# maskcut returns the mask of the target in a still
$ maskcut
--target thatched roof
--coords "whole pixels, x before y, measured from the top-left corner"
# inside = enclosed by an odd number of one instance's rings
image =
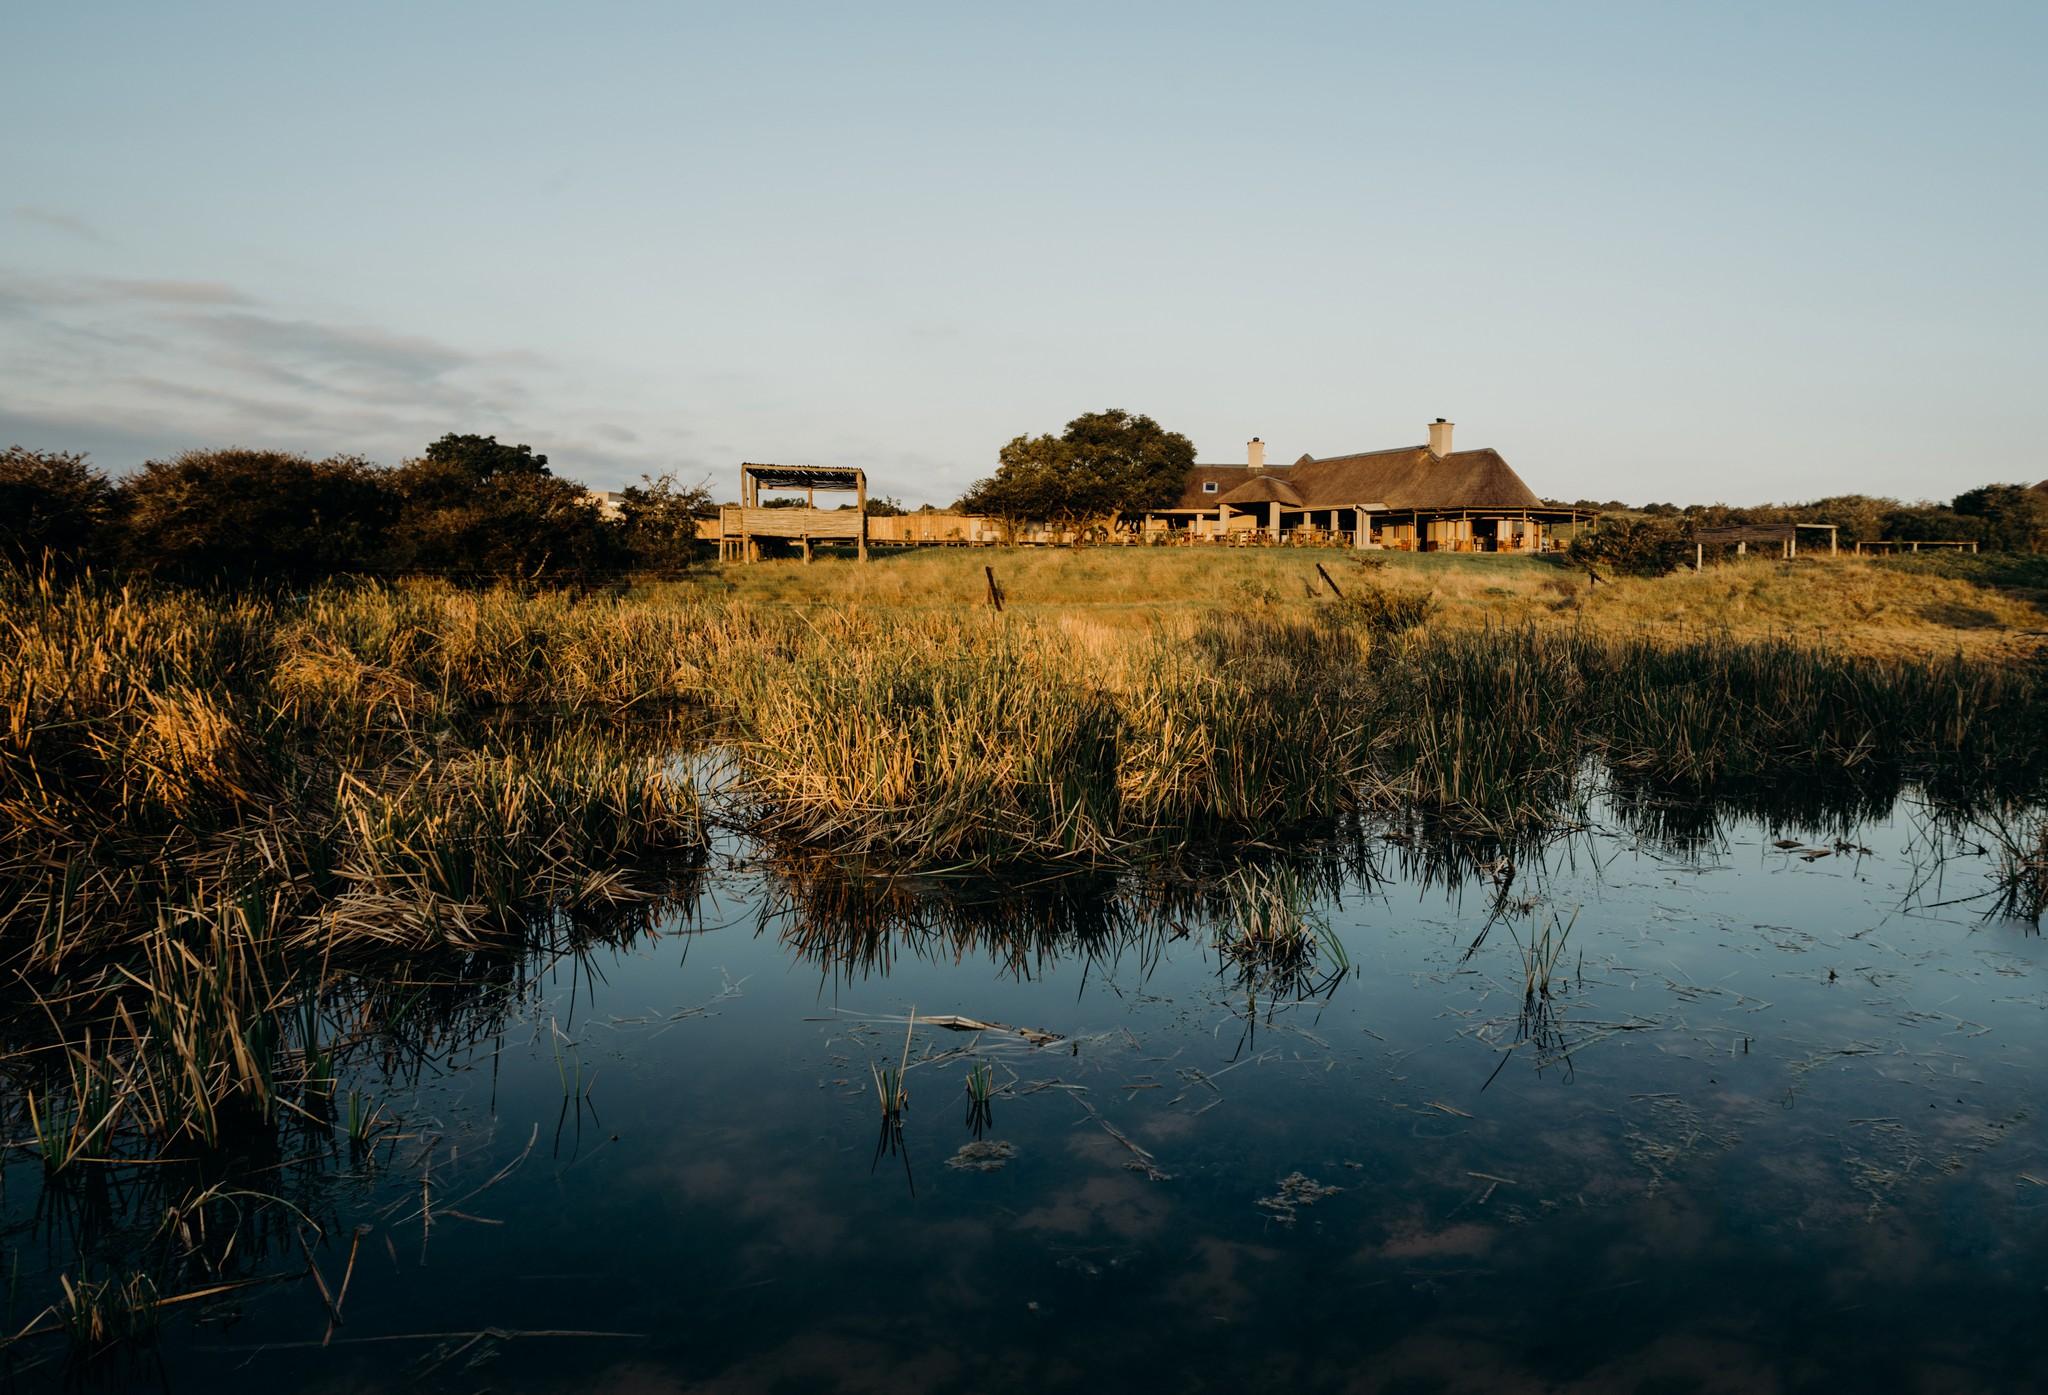
[[[742,467],[744,474],[751,477],[760,487],[770,489],[832,489],[855,490],[861,485],[862,473],[858,468],[803,465],[786,465],[746,462]]]
[[[1277,501],[1286,507],[1302,507],[1304,502],[1300,494],[1285,478],[1260,470],[1247,480],[1219,496],[1220,502],[1236,506]]]
[[[1376,505],[1392,509],[1542,509],[1542,501],[1495,450],[1483,448],[1437,456],[1425,445],[1321,458],[1304,455],[1293,465],[1255,470],[1247,466],[1196,466],[1176,507],[1198,509],[1214,507],[1217,502],[1239,503],[1238,491],[1257,483],[1291,488],[1294,499],[1280,498],[1287,507],[1325,508]],[[1205,494],[1202,484],[1214,481],[1218,492]]]
[[[2034,491],[2048,494],[2048,479],[2045,479],[2031,487]]]

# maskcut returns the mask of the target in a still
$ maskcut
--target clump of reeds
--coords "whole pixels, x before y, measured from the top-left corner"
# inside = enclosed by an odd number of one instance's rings
[[[89,1361],[104,1355],[113,1349],[147,1342],[155,1337],[160,1324],[162,1300],[154,1282],[146,1273],[136,1272],[123,1279],[59,1276],[62,1298],[54,1314],[78,1356]]]
[[[898,1122],[907,1109],[909,1098],[907,1083],[908,1058],[915,1021],[914,1009],[906,1028],[905,1040],[901,1057],[893,1066],[885,1062],[879,1065],[871,1063],[871,1070],[884,1123]]]
[[[1427,592],[1396,590],[1362,577],[1354,580],[1322,613],[1330,623],[1360,629],[1373,636],[1394,635],[1425,624],[1437,610],[1436,602]]]
[[[1343,944],[1316,906],[1314,889],[1295,868],[1281,864],[1269,867],[1246,867],[1224,879],[1222,886],[1225,911],[1218,928],[1217,948],[1225,960],[1257,975],[1275,975],[1291,981],[1302,981],[1306,971],[1326,957],[1332,976],[1341,977],[1351,966]]]
[[[1570,922],[1560,925],[1554,915],[1539,935],[1533,932],[1526,943],[1508,926],[1524,964],[1524,1012],[1533,1011],[1539,1003],[1547,1003],[1552,999],[1554,986],[1561,991],[1566,985],[1557,973],[1577,917],[1575,912]]]
[[[1271,830],[1355,808],[1363,744],[1346,680],[1360,660],[1356,645],[1324,627],[1220,616],[1137,639],[1072,633],[1057,625],[965,616],[929,621],[844,616],[741,664],[732,705],[752,825],[773,841],[927,866],[989,866],[1017,862],[1128,863],[1148,850],[1198,839]]]
[[[0,932],[47,966],[111,951],[150,933],[164,905],[255,888],[284,894],[281,915],[303,921],[339,890],[402,883],[500,918],[621,857],[702,843],[693,790],[681,773],[631,749],[658,746],[675,713],[697,699],[696,660],[718,620],[703,606],[633,607],[614,601],[408,587],[335,590],[293,600],[53,584],[0,575],[0,689],[11,696],[0,725],[0,890]],[[370,916],[337,922],[359,930]]]
[[[996,1090],[992,1066],[985,1061],[971,1064],[965,1078],[965,1089],[968,1100],[966,1123],[976,1139],[980,1138],[992,1124],[992,1106]]]

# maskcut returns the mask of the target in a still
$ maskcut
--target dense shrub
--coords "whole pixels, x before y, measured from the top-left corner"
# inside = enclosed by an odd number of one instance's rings
[[[47,566],[63,573],[93,562],[105,544],[113,511],[114,492],[111,483],[80,454],[36,451],[16,446],[0,452],[0,563],[36,570]]]
[[[1689,554],[1688,527],[1660,520],[1623,516],[1604,517],[1574,537],[1566,550],[1573,561],[1589,566],[1602,566],[1619,573],[1650,576],[1666,574],[1679,566]]]
[[[2048,552],[2048,495],[2039,490],[2012,484],[1992,484],[1971,490],[1957,496],[1952,505],[1956,513],[1974,520],[1982,530],[1982,540],[1998,550],[2018,552]]]
[[[131,568],[183,580],[301,584],[340,572],[373,568],[381,560],[397,505],[385,472],[357,458],[337,457],[318,461],[287,452],[228,449],[186,452],[169,461],[152,461],[120,484],[123,559]]]
[[[392,531],[388,562],[395,571],[439,573],[459,578],[538,578],[613,573],[631,562],[621,529],[605,521],[583,487],[549,472],[546,458],[525,445],[503,445],[493,437],[449,434],[430,445],[422,457],[405,463],[391,477],[401,508]]]
[[[643,485],[628,487],[623,493],[620,524],[624,543],[634,568],[673,573],[688,567],[703,550],[697,540],[698,518],[714,515],[717,508],[707,487],[682,488],[672,473],[656,478],[643,478]]]

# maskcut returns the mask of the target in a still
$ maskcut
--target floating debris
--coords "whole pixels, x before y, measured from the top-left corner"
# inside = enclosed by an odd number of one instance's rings
[[[988,1140],[975,1140],[963,1145],[946,1162],[947,1167],[959,1170],[982,1172],[993,1172],[1001,1169],[1018,1154],[1016,1146],[1008,1142]]]
[[[1344,1187],[1323,1184],[1296,1171],[1281,1180],[1278,1191],[1270,1196],[1259,1198],[1254,1205],[1267,1211],[1283,1224],[1295,1224],[1299,1208],[1312,1205],[1319,1200],[1340,1193]]]

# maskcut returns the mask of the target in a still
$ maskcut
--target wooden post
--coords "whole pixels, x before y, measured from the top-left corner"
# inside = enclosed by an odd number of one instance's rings
[[[803,561],[807,566],[812,561],[812,555],[811,540],[809,534],[804,534],[800,540]]]
[[[1330,576],[1321,563],[1317,561],[1315,568],[1321,578],[1328,586],[1330,590],[1337,598],[1342,599],[1342,591]]]
[[[1703,544],[1696,541],[1695,548],[1696,555],[1695,564],[1695,568],[1696,574],[1703,573]]]
[[[857,472],[857,489],[858,536],[857,551],[858,560],[864,563],[868,560],[868,520],[865,506],[867,501],[865,474],[863,470]]]
[[[749,469],[743,468],[741,508],[741,521],[740,557],[743,562],[750,563],[756,560],[756,548],[751,538],[749,514],[758,495],[758,488]]]
[[[994,575],[992,566],[986,564],[984,568],[987,586],[987,595],[989,604],[1000,614],[1003,610],[1003,604],[1002,593]]]

